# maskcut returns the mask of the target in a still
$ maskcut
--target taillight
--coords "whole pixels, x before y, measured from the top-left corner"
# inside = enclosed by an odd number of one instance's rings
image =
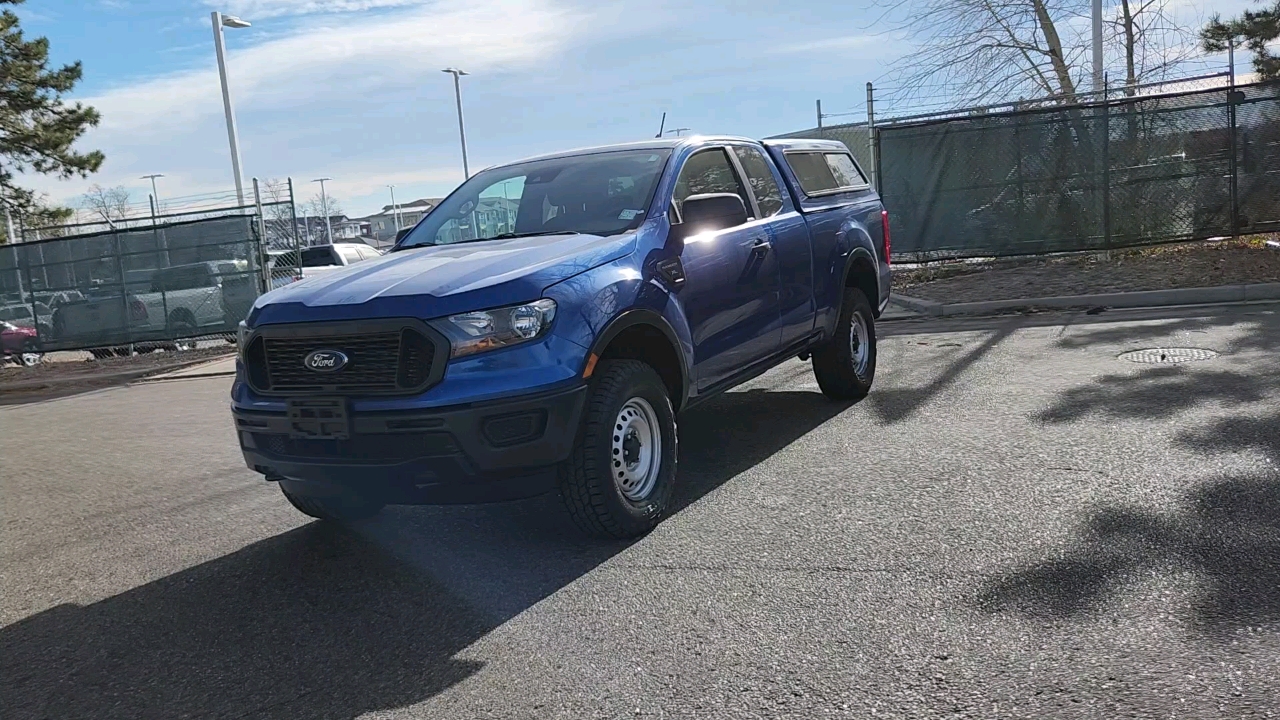
[[[885,264],[889,264],[891,248],[889,215],[887,210],[882,210],[881,214],[882,226],[883,250]]]
[[[131,318],[135,320],[146,320],[148,317],[148,312],[144,303],[140,300],[135,298],[130,304],[130,310]]]

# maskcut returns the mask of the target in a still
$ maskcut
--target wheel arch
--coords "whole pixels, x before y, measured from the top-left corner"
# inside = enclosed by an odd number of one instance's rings
[[[584,377],[589,377],[599,359],[616,358],[637,359],[650,364],[658,373],[667,387],[674,407],[677,412],[686,404],[689,394],[689,366],[677,334],[666,319],[656,311],[645,309],[631,309],[613,318],[597,336],[589,351]]]

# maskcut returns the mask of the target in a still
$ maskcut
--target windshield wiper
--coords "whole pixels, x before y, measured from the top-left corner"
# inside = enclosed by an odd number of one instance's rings
[[[466,241],[471,242],[483,240],[510,239],[548,235],[577,235],[582,233],[577,231],[566,230],[562,231],[542,231],[511,233],[503,233],[492,237],[482,238]]]

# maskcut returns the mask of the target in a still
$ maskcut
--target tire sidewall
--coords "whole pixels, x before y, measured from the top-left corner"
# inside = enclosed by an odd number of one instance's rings
[[[869,301],[860,290],[850,288],[846,301],[845,330],[843,340],[848,363],[851,374],[864,389],[869,389],[874,379],[876,367],[876,353],[877,347],[874,316]],[[860,316],[867,330],[868,356],[865,372],[861,375],[858,374],[851,350],[851,342],[854,331],[854,315]]]
[[[626,383],[612,392],[605,403],[598,427],[603,431],[586,440],[585,452],[592,453],[595,467],[603,470],[595,480],[606,486],[600,488],[612,515],[634,527],[622,529],[627,532],[653,526],[669,509],[675,485],[678,449],[675,415],[665,388],[655,372],[646,367],[631,373]],[[642,501],[634,501],[623,495],[612,474],[612,432],[614,422],[625,403],[635,396],[648,401],[657,416],[662,445],[659,471],[655,486],[650,494]]]

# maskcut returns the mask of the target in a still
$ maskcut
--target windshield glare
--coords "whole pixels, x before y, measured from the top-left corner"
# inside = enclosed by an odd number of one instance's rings
[[[670,149],[612,151],[537,161],[493,169],[475,176],[425,218],[401,240],[400,247],[440,245],[491,239],[511,234],[575,233],[610,235],[634,229],[643,221],[656,184],[670,154]]]

